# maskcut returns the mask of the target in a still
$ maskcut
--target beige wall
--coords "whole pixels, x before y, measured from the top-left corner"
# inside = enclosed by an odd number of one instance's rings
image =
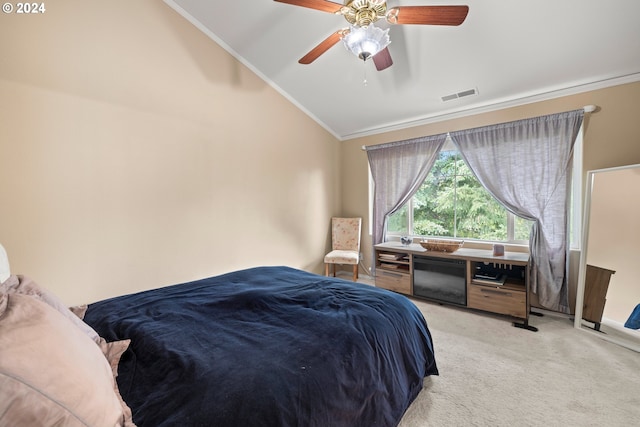
[[[26,274],[55,291],[70,305],[261,264],[284,264],[319,272],[329,241],[329,225],[332,214],[364,217],[363,246],[368,266],[371,252],[367,207],[367,161],[361,146],[497,123],[572,109],[593,103],[602,108],[585,123],[585,170],[640,162],[640,122],[636,119],[640,97],[640,82],[343,142],[339,142],[162,2],[152,0],[96,2],[68,0],[49,5],[44,15],[25,16],[0,14],[0,240],[9,252],[13,272]]]
[[[49,3],[43,16],[0,15],[0,241],[7,249],[13,273],[25,274],[54,291],[69,304],[88,302],[115,295],[185,281],[257,265],[288,265],[321,273],[322,259],[329,245],[330,216],[340,213],[339,142],[160,0],[94,2],[82,0]]]
[[[343,206],[350,214],[363,216],[366,220],[362,227],[368,231],[367,176],[368,171],[366,153],[360,148],[364,145],[371,145],[493,124],[533,117],[581,108],[586,105],[596,105],[600,108],[595,113],[585,116],[584,133],[584,171],[608,167],[640,163],[640,122],[637,117],[640,110],[640,83],[631,83],[511,108],[464,117],[392,132],[342,142],[343,168]],[[365,254],[365,261],[369,269],[372,249],[371,237],[364,233],[362,247]],[[575,298],[577,267],[573,265],[570,290],[571,307]],[[577,262],[577,257],[571,257]]]

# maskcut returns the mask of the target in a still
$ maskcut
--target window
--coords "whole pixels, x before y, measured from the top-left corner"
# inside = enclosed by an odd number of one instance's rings
[[[406,235],[432,237],[449,237],[527,244],[532,223],[506,211],[489,195],[475,178],[462,159],[451,141],[446,142],[432,170],[417,194],[395,214],[389,218],[387,234],[391,236],[402,236]],[[570,247],[575,250],[580,250],[581,237],[582,173],[583,128],[581,127],[574,144],[572,182],[569,218],[570,230]],[[443,181],[448,182],[450,187],[448,205],[453,206],[460,197],[462,209],[448,211],[449,227],[440,222],[445,214],[436,215],[436,199],[431,197],[438,194],[434,191],[438,188],[436,184],[437,171],[445,169],[443,163],[449,163],[449,170],[455,164],[456,180],[449,176],[448,180],[441,174],[440,190],[445,193]],[[479,224],[485,224],[485,232],[492,221],[482,218],[474,229],[478,230],[474,235],[466,225],[483,212],[500,212],[502,216],[497,216],[494,220],[501,219],[495,230],[484,235],[480,230]],[[464,195],[475,194],[478,202],[484,200],[487,204],[483,210],[478,205],[474,205],[472,210],[465,211]],[[369,170],[369,202],[370,228],[372,223],[373,203],[373,181]],[[461,191],[453,184],[458,182],[469,185]],[[467,219],[462,221],[466,213]],[[425,195],[430,196],[425,201]],[[445,211],[444,206],[440,210]]]
[[[532,223],[516,216],[507,211],[489,194],[475,177],[451,142],[447,142],[440,153],[431,171],[418,191],[409,202],[389,218],[387,230],[388,235],[404,235],[459,238],[470,240],[493,241],[515,243],[528,243]]]

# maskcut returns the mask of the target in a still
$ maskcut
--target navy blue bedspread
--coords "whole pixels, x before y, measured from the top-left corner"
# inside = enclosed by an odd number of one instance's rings
[[[350,427],[395,426],[421,389],[424,376],[438,375],[429,329],[420,311],[404,296],[370,286],[317,275],[286,267],[258,267],[201,280],[104,300],[90,305],[84,320],[108,341],[131,339],[131,345],[120,361],[118,382],[122,396],[133,411],[133,421],[140,427],[185,426],[287,426]]]

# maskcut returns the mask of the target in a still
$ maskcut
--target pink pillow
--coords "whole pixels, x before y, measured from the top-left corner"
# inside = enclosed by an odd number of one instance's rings
[[[124,421],[123,427],[135,427],[135,426],[132,420],[132,411],[124,401],[120,393],[117,385],[116,378],[118,375],[118,365],[122,355],[126,351],[130,344],[131,340],[129,339],[118,341],[108,342],[101,337],[98,345],[109,363],[112,370],[112,374],[114,379],[114,391],[118,398],[123,411]]]
[[[58,311],[36,298],[15,293],[11,294],[0,293],[0,425],[62,425],[66,427],[85,426],[123,426],[127,423],[121,400],[114,390],[115,384],[112,368],[98,345]]]
[[[98,344],[99,336],[95,330],[85,323],[68,308],[62,302],[57,296],[41,287],[35,282],[29,278],[21,275],[13,275],[0,285],[0,292],[10,294],[14,293],[26,295],[36,298],[49,305],[55,309],[67,318],[90,338]]]

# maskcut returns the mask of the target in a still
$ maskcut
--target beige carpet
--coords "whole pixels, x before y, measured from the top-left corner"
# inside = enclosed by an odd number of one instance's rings
[[[399,427],[446,426],[625,426],[640,425],[640,354],[574,329],[573,324],[568,318],[548,313],[543,317],[531,317],[530,324],[539,328],[537,333],[513,327],[508,319],[422,301],[414,300],[425,316],[433,336],[436,358],[441,375],[425,379],[424,388],[405,414]]]

